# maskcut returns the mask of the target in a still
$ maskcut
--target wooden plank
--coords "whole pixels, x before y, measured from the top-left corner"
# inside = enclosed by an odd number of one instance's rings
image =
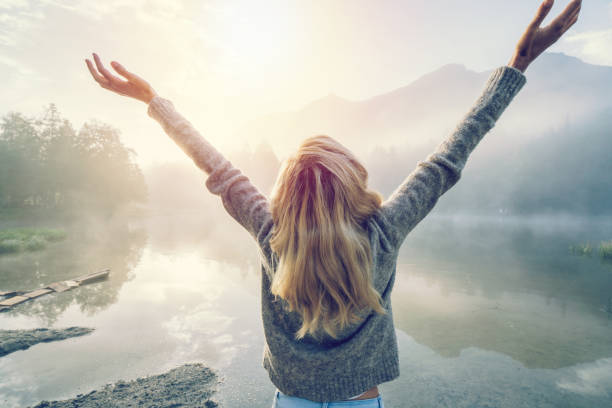
[[[56,292],[63,292],[72,289],[72,287],[67,285],[63,282],[56,282],[47,286],[47,288],[51,289]]]
[[[0,302],[0,306],[13,306],[24,302],[28,300],[29,300],[29,298],[22,296],[15,296],[4,300]]]
[[[53,292],[53,290],[46,288],[42,288],[40,289],[34,290],[30,292],[23,294],[23,296],[28,298],[31,299]]]
[[[88,283],[99,279],[103,279],[109,276],[110,269],[106,269],[104,270],[103,270],[87,274],[74,279],[74,281],[76,281],[82,284],[84,283]]]
[[[78,282],[80,284],[91,283],[89,282],[95,281],[100,279],[104,279],[109,276],[110,269],[106,269],[99,271],[84,275],[74,279],[74,281]]]
[[[13,306],[34,298],[42,296],[52,292],[63,292],[87,283],[107,278],[110,272],[110,269],[105,269],[103,270],[87,274],[72,280],[61,281],[53,283],[44,288],[35,289],[26,293],[15,291],[6,291],[0,292],[0,297],[13,296],[0,301],[0,311],[4,311]]]

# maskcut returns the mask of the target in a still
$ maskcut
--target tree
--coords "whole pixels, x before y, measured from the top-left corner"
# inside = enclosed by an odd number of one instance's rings
[[[101,210],[111,213],[118,207],[133,201],[142,202],[148,198],[143,173],[133,160],[134,152],[121,143],[119,130],[109,125],[93,120],[84,124],[77,133],[71,123],[61,116],[55,104],[51,103],[46,108],[41,119],[28,118],[19,113],[12,112],[3,117],[0,126],[0,207],[47,207],[72,210],[76,209]]]

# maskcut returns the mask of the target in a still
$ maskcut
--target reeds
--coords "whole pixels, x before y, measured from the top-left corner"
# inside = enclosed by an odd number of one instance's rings
[[[571,245],[569,248],[570,252],[576,255],[587,256],[591,256],[593,252],[593,248],[590,243],[589,241],[585,244]]]
[[[0,230],[0,254],[15,253],[26,250],[31,251],[39,250],[45,248],[49,242],[53,242],[61,240],[66,237],[66,233],[60,230],[50,229],[16,228],[10,229]]]
[[[605,241],[600,243],[599,254],[602,259],[611,260],[612,262],[612,241]]]

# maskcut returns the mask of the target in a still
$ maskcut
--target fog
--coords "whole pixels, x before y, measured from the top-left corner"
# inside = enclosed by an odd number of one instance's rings
[[[574,254],[571,246],[612,240],[612,163],[609,146],[612,111],[609,100],[612,68],[592,66],[565,55],[548,54],[528,71],[528,84],[472,154],[457,185],[444,195],[430,214],[411,231],[400,250],[392,302],[394,321],[399,342],[401,378],[379,386],[388,407],[444,405],[529,407],[539,400],[554,406],[610,406],[612,339],[612,262],[596,253]],[[126,203],[110,190],[101,193],[113,207],[105,212],[79,205],[77,194],[65,188],[75,199],[75,205],[55,214],[48,208],[4,208],[0,215],[2,229],[27,226],[62,228],[68,237],[39,251],[0,254],[0,290],[25,290],[110,267],[110,279],[66,292],[52,294],[21,304],[0,315],[2,329],[29,329],[44,326],[66,327],[72,325],[95,328],[91,335],[31,347],[0,359],[0,403],[10,407],[28,406],[43,400],[72,398],[110,382],[162,373],[182,364],[198,361],[219,372],[222,379],[214,396],[221,406],[268,407],[274,388],[260,362],[264,339],[260,314],[260,266],[255,241],[224,209],[220,199],[206,189],[206,175],[186,156],[179,162],[164,163],[143,169],[148,201]],[[265,135],[266,142],[222,153],[268,197],[283,159],[297,148],[304,137],[327,133],[352,149],[368,168],[370,186],[387,197],[452,130],[478,97],[490,72],[476,73],[454,64],[435,71],[405,87],[364,101],[347,101],[331,94],[294,112],[280,112],[243,125],[242,134]],[[109,171],[109,180],[120,175]]]
[[[440,201],[432,214],[530,215],[539,214],[612,215],[612,163],[609,145],[612,121],[612,68],[592,65],[562,54],[545,54],[527,72],[528,82],[501,117],[494,129],[486,135],[470,156],[459,182]],[[348,101],[333,95],[315,101],[298,111],[273,114],[245,124],[239,134],[263,135],[267,142],[252,150],[222,152],[267,195],[270,191],[282,160],[295,151],[303,138],[316,134],[329,134],[354,151],[368,168],[371,187],[388,196],[416,166],[448,136],[470,108],[482,90],[490,72],[475,73],[457,65],[448,65],[402,88],[364,101]],[[174,211],[179,208],[206,208],[206,212],[224,211],[218,204],[212,204],[204,185],[206,175],[198,171],[188,158],[183,162],[145,170],[152,195],[150,201],[154,208]]]

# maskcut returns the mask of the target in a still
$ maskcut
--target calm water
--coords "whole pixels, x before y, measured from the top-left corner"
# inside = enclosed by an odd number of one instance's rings
[[[431,216],[423,221],[409,236],[402,248],[392,300],[400,349],[401,378],[380,387],[387,407],[495,406],[502,407],[587,407],[612,405],[612,263],[602,262],[597,255],[582,258],[569,253],[568,245],[612,239],[612,220],[443,218]],[[68,239],[35,253],[0,257],[0,290],[28,289],[108,267],[112,268],[110,280],[32,301],[0,315],[0,329],[83,326],[96,328],[92,335],[41,345],[0,358],[0,407],[22,407],[44,400],[67,399],[114,381],[161,373],[187,362],[202,362],[217,370],[222,380],[215,398],[225,407],[270,407],[274,388],[261,364],[263,345],[259,297],[260,283],[256,248],[249,235],[229,218],[220,221],[230,230],[214,229],[195,215],[186,213],[180,216],[158,216],[138,225],[125,223],[91,223],[70,229]]]

